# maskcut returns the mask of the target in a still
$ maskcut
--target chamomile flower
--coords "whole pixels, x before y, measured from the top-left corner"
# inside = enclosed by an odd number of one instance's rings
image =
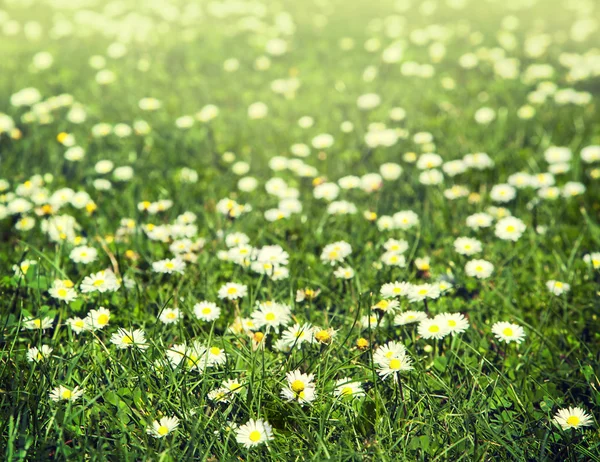
[[[494,269],[493,264],[485,260],[476,260],[478,259],[467,262],[465,266],[465,272],[468,276],[473,277],[480,279],[486,279],[490,277]]]
[[[431,339],[442,339],[450,333],[450,329],[446,320],[441,319],[436,317],[432,319],[425,319],[420,322],[418,328],[418,334],[426,340]]]
[[[393,321],[394,325],[398,326],[410,324],[420,322],[427,319],[427,314],[424,312],[409,310],[404,312],[400,313],[395,316]]]
[[[336,381],[335,386],[334,392],[334,396],[344,399],[351,399],[360,397],[365,396],[365,393],[361,383],[353,381],[346,377],[347,378],[342,378]]]
[[[165,324],[170,324],[175,323],[182,318],[181,311],[177,308],[166,308],[162,310],[162,311],[159,317],[160,321]]]
[[[355,274],[355,271],[350,267],[338,267],[334,272],[334,276],[339,279],[344,279],[348,280],[353,278]]]
[[[343,262],[351,253],[352,251],[351,245],[344,241],[339,241],[325,246],[321,254],[321,260],[332,265]]]
[[[89,293],[98,292],[103,293],[116,291],[121,286],[113,272],[109,270],[104,270],[85,277],[79,286],[82,293]]]
[[[88,264],[93,262],[97,259],[98,253],[96,249],[92,247],[84,246],[75,247],[70,253],[69,257],[73,262],[77,263]]]
[[[527,226],[519,219],[511,216],[503,218],[497,222],[495,229],[495,235],[502,240],[506,240],[517,241],[521,236],[525,230]]]
[[[61,401],[69,401],[73,402],[80,398],[84,394],[84,390],[77,386],[71,389],[61,385],[54,388],[50,393],[50,399],[56,402]]]
[[[492,327],[492,332],[498,340],[508,343],[513,342],[520,344],[524,340],[525,336],[525,332],[523,328],[519,325],[507,322],[496,322]]]
[[[236,300],[237,299],[242,298],[247,295],[247,286],[245,285],[231,282],[225,284],[219,288],[218,295],[220,299]]]
[[[481,241],[473,238],[463,237],[458,237],[454,242],[454,247],[456,252],[462,255],[470,256],[475,254],[481,252],[482,248]]]
[[[417,285],[412,285],[408,293],[408,300],[411,302],[415,302],[422,301],[426,299],[435,299],[439,298],[440,294],[440,290],[438,286],[433,284],[421,284]]]
[[[174,431],[178,427],[180,422],[178,418],[174,416],[170,417],[165,416],[158,421],[153,421],[150,427],[146,430],[148,434],[156,438],[162,438],[168,435]]]
[[[96,310],[91,310],[86,317],[85,321],[91,330],[101,330],[109,324],[110,316],[110,311],[104,307],[100,307]]]
[[[35,347],[30,348],[27,353],[27,357],[28,361],[38,363],[49,357],[53,350],[52,348],[47,345],[42,345],[39,349]]]
[[[298,370],[286,373],[287,386],[281,391],[281,396],[288,401],[297,401],[302,404],[309,403],[313,401],[316,397],[314,381],[314,374],[306,374],[302,373]]]
[[[83,319],[79,317],[73,317],[68,319],[67,319],[66,323],[71,329],[74,333],[78,334],[85,331],[91,330],[91,326]]]
[[[380,292],[381,296],[386,298],[399,297],[403,297],[408,295],[412,286],[413,285],[407,282],[403,282],[395,281],[397,282],[387,283],[381,287]]]
[[[119,349],[128,349],[134,347],[138,349],[143,350],[147,349],[149,346],[146,342],[144,331],[140,329],[130,330],[126,330],[122,328],[119,328],[118,331],[111,336],[110,341]]]
[[[23,328],[31,330],[45,330],[51,328],[53,325],[53,318],[48,317],[40,318],[29,317],[24,319],[23,324]]]
[[[182,259],[178,258],[171,259],[166,259],[158,261],[152,263],[152,268],[154,272],[160,273],[171,274],[173,273],[184,274],[185,268],[185,263]]]
[[[67,286],[64,281],[60,280],[55,280],[53,285],[48,291],[52,297],[65,302],[65,303],[69,303],[73,301],[77,298],[77,294],[75,290],[71,287]]]
[[[239,426],[236,430],[236,441],[240,444],[247,448],[251,448],[251,447],[266,443],[274,438],[271,425],[267,422],[261,419],[256,420],[251,419],[245,424]]]
[[[593,425],[593,417],[580,407],[568,407],[570,408],[561,409],[557,411],[553,418],[553,422],[564,430],[574,429],[578,429],[582,427]]]
[[[259,304],[258,308],[252,313],[251,317],[255,327],[259,329],[265,326],[268,328],[272,328],[278,331],[280,327],[285,325],[290,321],[291,313],[291,309],[287,305],[271,302]]]
[[[550,280],[546,282],[546,286],[551,293],[557,296],[559,296],[563,294],[568,292],[570,289],[570,284],[559,281],[551,280]]]
[[[306,323],[302,325],[296,323],[283,332],[281,339],[284,345],[290,348],[296,347],[297,348],[301,348],[304,343],[309,343],[309,344],[314,342],[314,329],[310,324]]]
[[[215,303],[206,301],[202,301],[194,305],[193,309],[196,317],[201,320],[207,322],[211,322],[217,320],[220,316],[221,312],[221,308],[216,305]]]
[[[401,354],[396,354],[389,357],[386,357],[376,364],[378,373],[381,377],[383,381],[390,376],[392,376],[395,382],[398,378],[398,374],[410,371],[414,369],[412,365],[412,360],[405,352]]]
[[[590,265],[593,269],[600,269],[600,252],[594,252],[584,255],[583,260],[586,264]]]
[[[442,313],[435,316],[434,319],[445,325],[451,334],[453,335],[461,333],[465,331],[469,328],[469,322],[462,313]]]

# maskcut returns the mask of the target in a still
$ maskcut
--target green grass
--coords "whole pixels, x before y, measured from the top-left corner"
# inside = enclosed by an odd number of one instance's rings
[[[6,17],[21,24],[36,20],[43,32],[38,40],[11,34],[7,19],[0,21],[4,57],[0,62],[0,111],[14,119],[16,132],[0,134],[0,177],[9,182],[0,202],[0,284],[0,451],[7,460],[240,460],[599,461],[600,352],[599,273],[583,261],[583,256],[600,250],[598,165],[582,162],[581,148],[600,144],[598,112],[599,76],[570,82],[560,54],[599,55],[593,34],[578,42],[570,35],[577,18],[598,15],[598,5],[575,2],[470,2],[459,11],[442,2],[416,2],[404,12],[400,2],[261,2],[265,15],[244,12],[218,19],[207,1],[199,3],[203,16],[192,21],[183,1],[171,1],[178,11],[155,2],[124,2],[123,11],[110,11],[100,1],[77,8],[50,6],[50,2],[6,3]],[[40,224],[49,217],[28,213],[37,220],[29,232],[14,228],[21,215],[4,213],[17,187],[35,175],[44,176],[49,193],[65,187],[88,192],[97,208],[92,214],[67,204],[52,213],[73,216],[82,227],[77,233],[99,252],[97,260],[87,265],[69,259],[74,242],[53,242]],[[416,325],[392,326],[393,315],[385,314],[380,324],[358,325],[380,299],[380,287],[388,282],[433,283],[445,278],[454,284],[450,291],[427,304],[430,314],[463,313],[471,325],[464,333],[437,341],[419,337]],[[520,20],[513,34],[518,45],[504,54],[519,61],[521,76],[531,63],[552,64],[556,86],[591,94],[587,104],[558,104],[551,94],[528,121],[516,115],[539,83],[499,77],[485,51],[500,47],[496,36],[510,14]],[[285,354],[272,347],[280,335],[269,331],[263,348],[253,349],[251,335],[228,331],[238,313],[248,318],[259,301],[289,304],[294,322],[337,330],[331,344],[304,345]],[[581,196],[531,202],[538,196],[534,188],[518,189],[516,199],[502,205],[490,199],[490,190],[516,172],[542,173],[549,169],[543,153],[551,146],[567,146],[573,153],[569,172],[555,175],[558,186],[577,181],[587,188]],[[206,241],[182,275],[153,273],[152,263],[172,256],[169,244],[148,239],[142,224],[169,224],[187,210],[197,215],[197,235]],[[289,278],[277,281],[217,256],[227,248],[223,235],[245,232],[254,248],[279,244],[289,255]],[[403,175],[374,192],[340,190],[339,198],[356,204],[355,215],[328,215],[328,201],[313,198],[315,183],[375,172],[387,161],[402,165]],[[405,153],[437,152],[446,163],[472,152],[486,152],[495,162],[493,169],[468,171],[437,185],[421,185],[417,166]],[[43,99],[67,93],[87,111],[87,120],[79,125],[68,120],[69,107],[52,109],[49,123],[21,119],[31,109],[10,105],[10,96],[25,87],[37,87]],[[225,349],[227,362],[201,373],[168,363],[166,353],[173,345],[196,341]],[[323,133],[334,136],[333,146],[301,160],[317,170],[317,179],[268,168],[273,156],[293,157],[289,148]],[[466,226],[466,217],[503,205],[528,227],[516,243],[497,238],[493,227],[475,231]],[[372,354],[391,339],[404,343],[415,368],[395,381],[379,377]],[[303,211],[272,223],[263,214],[280,200],[265,192],[265,183],[276,176],[298,191]],[[287,372],[298,369],[315,375],[316,400],[305,406],[281,398]],[[131,287],[101,294],[79,292],[82,279],[107,267],[134,281]],[[236,427],[252,418],[270,422],[275,439],[248,450],[236,442]],[[334,278],[332,266],[319,260],[324,246],[343,239],[353,247],[344,263],[357,273],[348,281]],[[408,230],[381,231],[362,212],[390,215],[412,209],[421,223]],[[101,330],[75,334],[66,321],[103,306],[111,310],[110,324]],[[565,432],[551,422],[557,410],[577,405],[593,416],[592,426]],[[92,137],[92,127],[99,122],[132,124],[143,118],[153,129],[144,135]],[[150,348],[118,350],[109,340],[118,328],[143,329]],[[386,266],[379,261],[388,238],[408,240],[405,268]],[[398,129],[399,139],[393,146],[372,148],[364,140],[372,122]],[[284,38],[290,50],[261,72],[253,64],[275,35]],[[500,343],[490,328],[500,320],[522,325],[526,335],[521,345]],[[253,192],[240,191],[227,151],[248,164],[259,185]],[[219,106],[219,117],[186,130],[175,127],[177,117],[195,114],[208,103]],[[333,393],[336,380],[347,377],[362,383],[365,397],[339,400]],[[120,182],[93,169],[104,159],[135,169],[132,180]],[[244,389],[227,403],[211,401],[207,395],[232,377],[240,380]],[[153,438],[145,429],[163,416],[177,416],[181,425],[164,439]],[[117,81],[102,87],[88,61],[91,55],[104,55]],[[71,279],[79,295],[68,305],[48,293],[55,279]],[[192,307],[204,299],[218,304],[223,312],[214,324],[198,320]],[[70,133],[87,154],[80,162],[69,162],[57,134]],[[480,239],[484,250],[471,258],[456,253],[453,243],[461,235]],[[492,276],[481,280],[465,274],[465,263],[478,257],[494,264]],[[249,293],[237,303],[218,299],[219,288],[229,281],[246,285]],[[252,207],[252,211],[234,219],[215,210],[225,196]],[[76,401],[53,402],[48,395],[58,385],[82,387],[84,395]],[[271,81],[296,76],[302,83],[293,98],[273,93]],[[435,73],[429,78],[404,75],[402,62],[432,63]],[[152,216],[137,209],[140,201],[173,200],[173,208]],[[526,54],[523,43],[544,34],[551,40],[540,56]],[[400,63],[385,64],[381,52],[397,40],[404,52]],[[358,109],[356,99],[367,92],[381,95],[381,105],[369,111]],[[41,50],[51,52],[55,61],[49,69],[34,70],[31,57]],[[435,25],[445,33],[423,44],[414,43],[415,32]],[[53,327],[43,331],[24,328],[28,316],[53,318]],[[51,356],[38,363],[27,361],[27,350],[44,345],[53,348]],[[270,108],[266,119],[250,120],[247,106],[260,100]],[[480,196],[448,200],[443,191],[460,184]],[[168,326],[157,319],[166,308],[179,307],[184,319]],[[497,118],[486,126],[475,122],[474,113],[482,107],[494,108]],[[60,17],[72,21],[72,33],[59,38],[49,33]],[[120,38],[128,45],[124,57],[107,58],[107,47]],[[572,290],[557,297],[545,287],[549,279],[569,283]],[[162,108],[151,113],[137,107],[144,96],[160,99]],[[133,218],[137,230],[121,239],[117,233],[122,218]],[[296,23],[293,35],[275,30],[287,11]],[[458,59],[468,52],[481,57],[478,67],[464,70]],[[297,289],[321,289],[314,301],[295,302]],[[443,41],[447,54],[433,63],[428,46]],[[24,260],[36,260],[25,277],[17,277],[12,267]],[[179,180],[183,166],[198,171],[195,184]],[[425,305],[400,298],[399,311],[423,310]],[[412,137],[419,132],[431,132],[434,143],[420,146]],[[408,115],[401,121],[390,120],[389,110],[402,106]],[[240,60],[237,72],[225,72],[222,64],[231,57]],[[89,23],[76,23],[84,10],[102,14]],[[152,31],[135,42],[124,38],[131,32],[141,33],[149,22]],[[102,192],[93,185],[97,178],[111,179],[112,188]],[[376,52],[365,51],[364,42],[375,37],[382,45]],[[430,270],[418,271],[414,259],[430,257]],[[356,44],[351,51],[342,51],[339,40],[350,37]],[[300,128],[299,117],[314,117],[313,127]],[[378,72],[372,82],[362,76],[370,65]],[[403,24],[396,34],[388,29],[399,16]],[[351,121],[355,130],[345,134],[339,126]],[[370,348],[357,348],[359,338],[368,339]],[[243,29],[252,15],[257,30]],[[140,70],[140,59],[149,61],[148,70]],[[439,7],[427,16],[427,4]]]

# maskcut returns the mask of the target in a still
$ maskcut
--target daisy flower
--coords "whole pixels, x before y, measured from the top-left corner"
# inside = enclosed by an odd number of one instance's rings
[[[546,286],[551,293],[557,296],[559,296],[569,291],[570,289],[570,284],[558,281],[552,280],[550,280],[546,282]]]
[[[519,219],[511,216],[500,219],[497,223],[495,229],[495,235],[502,240],[506,240],[517,241],[521,236],[525,230],[527,226]]]
[[[271,425],[266,421],[259,419],[258,420],[250,419],[246,424],[239,426],[236,430],[236,441],[247,448],[250,448],[267,442],[274,439]]]
[[[177,308],[165,308],[161,313],[159,319],[162,323],[167,324],[171,324],[176,322],[182,318],[181,311]]]
[[[600,252],[595,252],[588,254],[584,255],[583,260],[585,263],[591,266],[595,269],[600,269]]]
[[[73,318],[69,318],[66,322],[73,331],[77,334],[78,334],[84,331],[91,330],[91,326],[83,319],[79,317],[74,317]]]
[[[304,374],[297,370],[286,373],[287,385],[281,392],[281,396],[288,401],[297,401],[300,403],[310,403],[316,398],[315,387],[313,382],[314,378],[314,374]]]
[[[350,279],[354,277],[355,273],[355,271],[350,267],[338,267],[334,272],[334,276],[339,279]]]
[[[515,341],[518,345],[522,342],[525,337],[525,332],[523,328],[519,325],[506,322],[496,322],[492,327],[492,331],[497,339],[504,342],[509,343]]]
[[[427,314],[424,312],[415,311],[409,310],[396,315],[393,322],[395,326],[405,325],[413,323],[420,322],[423,320],[427,319]]]
[[[211,347],[206,349],[207,365],[209,366],[226,364],[225,363],[227,360],[227,356],[224,350],[216,346]]]
[[[53,325],[53,318],[47,317],[41,318],[37,318],[29,317],[24,319],[23,324],[23,328],[31,330],[43,330],[51,328]]]
[[[418,334],[425,339],[441,339],[450,333],[450,330],[447,323],[441,319],[425,319],[420,322],[418,328]]]
[[[285,325],[289,322],[291,314],[291,310],[289,306],[272,302],[260,303],[258,309],[252,313],[251,317],[257,330],[265,326],[268,328],[272,328],[278,331],[280,327]]]
[[[465,266],[465,272],[468,276],[473,277],[480,279],[485,279],[489,278],[492,273],[494,269],[493,264],[485,260],[476,260],[478,259],[467,262]]]
[[[154,272],[161,273],[170,274],[174,273],[183,274],[185,269],[185,263],[182,259],[178,258],[171,259],[166,259],[157,261],[152,263],[152,268]]]
[[[364,390],[360,382],[354,382],[347,378],[344,378],[337,380],[335,384],[334,395],[339,398],[358,398],[364,396],[365,394]]]
[[[442,313],[435,316],[433,320],[438,320],[440,323],[445,324],[450,333],[453,335],[461,333],[465,331],[469,328],[469,322],[462,313]]]
[[[413,285],[410,289],[408,293],[408,300],[411,302],[416,302],[424,300],[428,298],[433,299],[437,299],[440,295],[440,291],[438,285],[428,284],[421,284],[419,285]]]
[[[73,301],[77,298],[77,292],[71,287],[67,287],[63,280],[55,280],[52,287],[48,291],[52,297],[65,302],[65,303],[69,303]]]
[[[344,259],[350,255],[352,251],[351,245],[344,241],[340,241],[338,242],[332,243],[325,246],[321,254],[320,258],[323,262],[331,264],[332,266],[336,264],[344,261]]]
[[[571,407],[558,410],[553,419],[553,422],[564,430],[575,429],[586,426],[591,426],[593,423],[593,417],[589,414],[579,407]]]
[[[146,342],[144,331],[140,329],[130,330],[126,330],[119,327],[118,332],[112,334],[110,341],[117,346],[118,349],[127,349],[135,346],[137,348],[141,350],[146,350],[149,346]]]
[[[473,238],[463,237],[458,237],[454,242],[454,247],[456,252],[462,255],[469,256],[481,252],[482,248],[482,243],[478,240]]]
[[[243,297],[247,295],[247,286],[245,285],[231,282],[225,284],[221,286],[218,292],[218,297],[221,299],[235,300]]]
[[[206,322],[210,322],[214,321],[218,319],[221,313],[221,309],[214,303],[206,301],[201,301],[193,306],[195,316],[199,319]]]
[[[107,326],[109,322],[110,318],[110,311],[104,307],[100,307],[96,310],[90,310],[90,311],[84,320],[91,330],[100,330]]]
[[[13,265],[12,269],[13,269],[15,276],[18,277],[25,276],[28,272],[31,267],[35,265],[37,265],[37,261],[33,260],[24,260],[18,265]]]
[[[373,360],[375,364],[379,365],[386,364],[389,359],[396,357],[400,357],[406,355],[406,348],[401,342],[391,341],[386,344],[378,347],[373,356]]]
[[[381,296],[385,298],[390,298],[394,297],[407,296],[413,284],[406,282],[397,282],[387,283],[381,287],[380,292]]]
[[[314,330],[312,326],[308,323],[304,323],[303,325],[296,323],[283,332],[281,339],[284,345],[290,348],[296,347],[301,348],[302,344],[306,342],[310,344],[314,342]]]
[[[52,390],[49,395],[52,400],[56,402],[61,401],[74,401],[81,397],[85,392],[77,386],[72,389],[70,389],[62,385],[60,385]]]
[[[409,243],[405,240],[398,240],[390,238],[384,244],[384,248],[389,252],[393,252],[399,254],[404,253],[409,247]]]
[[[153,421],[151,425],[147,430],[147,433],[155,438],[162,438],[168,435],[174,431],[178,427],[180,422],[178,418],[174,416],[170,417],[165,416],[158,421]]]
[[[79,286],[82,293],[87,293],[98,292],[102,293],[110,291],[115,292],[120,286],[120,285],[116,277],[112,271],[108,270],[104,270],[85,277]]]
[[[397,300],[387,299],[383,299],[374,305],[370,307],[372,308],[371,309],[376,311],[380,311],[384,313],[388,311],[392,313],[398,308],[400,304]]]
[[[388,358],[383,359],[377,366],[378,373],[381,377],[384,381],[388,376],[392,375],[394,380],[397,380],[397,374],[401,372],[405,372],[409,371],[413,369],[412,360],[406,353],[403,353],[399,355],[393,355]]]
[[[70,252],[69,257],[73,262],[78,263],[88,264],[94,262],[97,258],[98,253],[96,249],[91,247],[85,246],[76,247]]]
[[[42,345],[40,349],[33,347],[29,349],[27,353],[27,357],[28,361],[33,362],[40,362],[45,359],[49,357],[53,349],[47,345]]]

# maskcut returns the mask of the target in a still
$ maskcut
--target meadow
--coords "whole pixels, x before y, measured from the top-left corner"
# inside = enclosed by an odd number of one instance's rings
[[[596,1],[492,0],[280,0],[168,0],[128,1],[5,0],[0,9],[0,452],[7,461],[85,460],[162,461],[600,461],[600,219],[600,5]]]

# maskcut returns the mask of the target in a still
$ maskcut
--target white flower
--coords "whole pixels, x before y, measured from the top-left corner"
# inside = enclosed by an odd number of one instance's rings
[[[160,421],[153,421],[151,426],[147,429],[147,433],[152,436],[156,438],[162,438],[173,432],[178,426],[180,421],[177,417],[165,417],[160,418]]]
[[[593,417],[589,414],[579,407],[570,407],[568,408],[558,410],[553,419],[553,422],[564,430],[573,429],[577,429],[581,427],[593,425]]]
[[[516,192],[515,188],[508,184],[499,184],[493,186],[490,192],[490,198],[495,202],[499,202],[504,203],[510,201],[516,197]]]
[[[469,328],[469,321],[460,313],[442,313],[435,316],[434,319],[445,325],[449,331],[452,335],[464,332]]]
[[[397,281],[392,283],[387,283],[382,286],[380,290],[380,293],[383,297],[387,298],[404,296],[408,295],[412,286],[409,282],[399,282]]]
[[[398,212],[393,215],[393,220],[396,227],[400,229],[405,230],[409,229],[419,224],[419,218],[417,214],[412,211],[408,210],[406,211],[402,211]]]
[[[486,228],[491,226],[493,220],[492,216],[486,213],[477,213],[467,217],[466,222],[467,226],[472,229],[477,230],[481,228]]]
[[[183,260],[177,257],[178,258],[160,260],[152,263],[153,272],[170,274],[175,273],[182,274],[184,273],[186,264]]]
[[[64,281],[60,280],[55,280],[52,286],[49,290],[49,294],[54,298],[69,303],[73,301],[77,298],[77,293],[72,287],[67,285]]]
[[[555,295],[559,296],[569,291],[571,286],[567,283],[562,282],[553,280],[548,280],[546,283],[546,287],[547,287],[549,291]]]
[[[56,402],[61,401],[74,401],[80,398],[84,394],[84,390],[81,389],[77,386],[72,389],[70,389],[62,385],[54,388],[49,395],[52,400]]]
[[[82,293],[90,293],[96,291],[102,293],[109,291],[115,292],[121,286],[113,272],[109,270],[104,270],[85,277],[79,286]]]
[[[354,277],[355,273],[355,271],[350,267],[338,267],[334,272],[334,276],[339,279],[350,279]]]
[[[273,439],[272,429],[268,422],[260,419],[256,420],[250,419],[247,423],[238,427],[236,431],[236,441],[247,448],[265,443]]]
[[[344,241],[339,241],[331,244],[326,245],[323,250],[320,257],[322,261],[329,263],[332,265],[343,262],[345,258],[351,254],[352,250],[351,245]]]
[[[219,288],[218,295],[220,299],[236,300],[237,299],[242,298],[247,295],[247,286],[245,285],[231,282],[225,284]]]
[[[397,314],[394,319],[393,324],[397,326],[400,326],[413,323],[420,322],[423,320],[427,319],[427,314],[424,312],[414,311],[410,310]]]
[[[144,331],[140,329],[131,330],[127,330],[119,328],[117,333],[112,334],[110,341],[117,346],[118,349],[126,349],[130,348],[135,347],[141,350],[146,350],[149,346],[146,342]]]
[[[600,252],[592,252],[592,253],[584,255],[583,260],[585,263],[591,266],[595,269],[599,269],[600,267]]]
[[[176,322],[182,318],[181,311],[177,308],[166,308],[162,310],[159,319],[163,324],[171,324]]]
[[[489,278],[492,273],[494,269],[493,264],[485,260],[480,260],[476,259],[468,262],[465,266],[465,271],[467,275],[471,277],[475,277],[479,279],[485,279]]]
[[[433,299],[439,298],[440,294],[440,290],[437,285],[429,284],[412,285],[408,292],[408,298],[410,302],[416,302],[424,300],[428,298]]]
[[[221,312],[221,308],[214,303],[206,301],[202,301],[194,305],[194,313],[197,318],[206,322],[211,322],[219,318]]]
[[[495,235],[501,239],[506,240],[517,241],[521,236],[526,229],[526,225],[519,219],[515,217],[506,217],[498,221],[495,228]]]
[[[286,325],[289,321],[291,317],[291,310],[289,306],[273,302],[267,302],[258,304],[258,309],[253,312],[251,316],[253,323],[258,330],[264,326],[273,328],[278,331],[280,327]]]
[[[69,257],[73,262],[87,264],[93,262],[97,259],[97,250],[94,248],[86,246],[80,246],[74,248],[70,253]]]
[[[464,237],[458,237],[454,242],[454,247],[457,253],[468,256],[473,255],[482,251],[482,245],[480,241],[476,239],[472,238]]]
[[[102,306],[97,309],[90,310],[84,321],[85,321],[87,327],[92,330],[101,330],[109,324],[110,316],[110,311]]]
[[[496,322],[492,327],[492,332],[498,340],[503,341],[509,343],[513,341],[519,344],[524,340],[525,334],[524,329],[519,325],[506,322]]]
[[[283,332],[281,339],[284,345],[290,348],[294,347],[299,348],[305,343],[314,343],[314,329],[310,324],[306,323],[302,325],[296,323]]]
[[[33,362],[40,362],[49,357],[53,349],[47,345],[42,345],[40,349],[36,347],[30,348],[27,353],[27,357],[28,361]]]
[[[303,404],[312,402],[316,397],[314,381],[314,374],[306,374],[302,373],[298,370],[286,373],[287,386],[281,391],[281,396],[288,401],[297,401]]]
[[[446,321],[439,318],[435,319],[425,319],[420,322],[418,328],[418,334],[425,339],[441,339],[450,333],[450,329]]]
[[[348,378],[343,378],[338,380],[337,380],[335,384],[334,395],[339,398],[358,398],[366,395],[361,383],[352,381]]]

